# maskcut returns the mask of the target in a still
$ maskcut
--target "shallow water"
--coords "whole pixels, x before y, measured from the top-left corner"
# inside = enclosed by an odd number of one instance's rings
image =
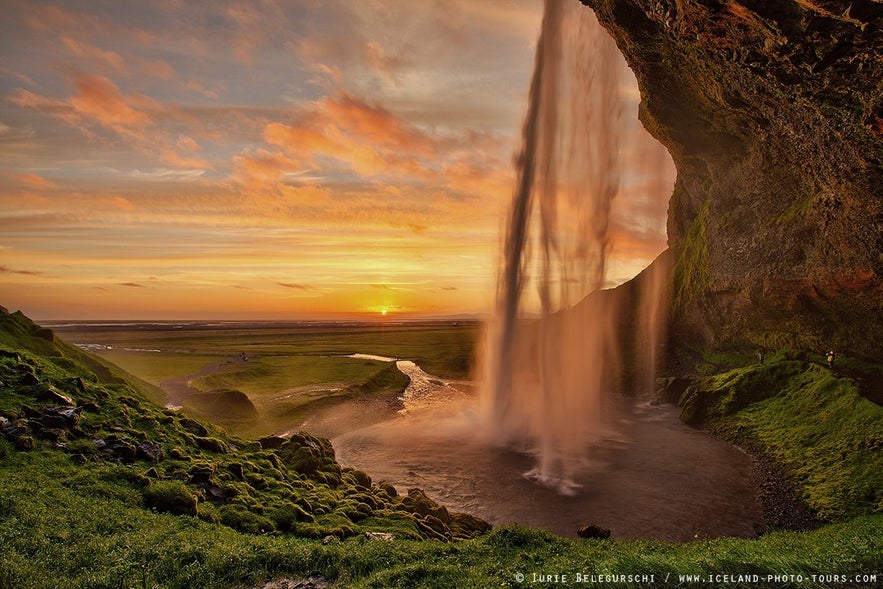
[[[610,529],[616,538],[653,538],[674,541],[723,536],[753,537],[761,520],[748,457],[736,449],[678,422],[676,408],[623,402],[612,428],[589,450],[586,462],[575,481],[581,487],[570,497],[524,477],[534,464],[532,456],[486,445],[480,441],[479,421],[475,399],[459,397],[427,409],[412,411],[396,418],[334,438],[333,442],[340,462],[369,472],[377,480],[390,480],[402,493],[417,486],[450,509],[475,514],[495,524],[520,523],[574,538],[579,526],[590,522]]]

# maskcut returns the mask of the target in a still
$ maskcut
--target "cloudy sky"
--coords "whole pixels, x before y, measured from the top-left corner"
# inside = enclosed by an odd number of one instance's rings
[[[40,319],[306,318],[380,313],[430,315],[483,312],[492,308],[500,229],[514,185],[513,155],[517,150],[542,8],[541,0],[79,0],[75,1],[3,0],[0,15],[0,304]],[[640,270],[664,245],[664,202],[643,200],[639,207],[626,207],[615,221],[613,282]]]

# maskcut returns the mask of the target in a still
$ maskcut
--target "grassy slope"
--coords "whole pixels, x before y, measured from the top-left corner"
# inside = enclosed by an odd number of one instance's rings
[[[804,361],[796,354],[782,352],[760,363],[699,379],[682,397],[682,419],[693,424],[702,424],[726,438],[746,442],[769,455],[788,472],[802,499],[824,519],[834,520],[870,513],[883,513],[883,408],[862,397],[853,380],[818,364]]]
[[[10,335],[8,323],[0,345],[16,351],[41,379],[98,406],[84,413],[79,427],[88,435],[61,450],[42,440],[29,453],[17,450],[6,440],[0,446],[0,587],[213,587],[258,585],[267,578],[320,573],[346,587],[518,587],[515,574],[572,573],[654,574],[659,582],[668,574],[747,573],[767,574],[864,573],[880,570],[882,516],[864,516],[808,533],[774,533],[757,540],[724,539],[677,545],[648,541],[573,541],[518,527],[501,528],[479,539],[452,543],[423,540],[419,518],[403,509],[403,501],[390,500],[379,487],[359,488],[359,473],[335,470],[331,463],[324,463],[319,476],[300,474],[291,454],[280,467],[277,452],[261,450],[211,429],[204,436],[191,433],[194,424],[138,398],[123,384],[104,385],[90,380],[89,370],[73,360],[50,356],[59,351],[22,333]],[[88,439],[111,435],[119,427],[126,435],[160,442],[169,458],[156,465],[139,461],[118,465],[89,450]],[[201,497],[198,517],[169,515],[144,508],[148,489],[184,483],[186,493]],[[0,406],[8,415],[19,411],[22,404],[39,405],[13,383],[22,366],[13,357],[0,360],[3,383]],[[209,470],[218,486],[239,493],[227,504],[212,504],[187,478],[187,473]],[[399,538],[391,543],[350,535],[365,530],[390,530]],[[321,535],[331,531],[346,540],[326,545],[301,536]],[[68,379],[76,373],[88,380],[85,393],[74,390]],[[297,506],[313,521],[286,521],[279,513],[299,513]],[[364,505],[368,494],[383,505],[375,508]],[[85,457],[85,464],[74,464],[73,449]],[[324,483],[335,476],[341,478],[337,489]],[[15,319],[13,328],[31,329],[23,320]],[[205,438],[222,442],[206,451]],[[244,477],[233,476],[235,463],[241,465]],[[146,475],[151,466],[164,481]],[[801,586],[824,587],[824,582],[806,582]],[[554,583],[528,583],[532,586],[562,586]],[[783,586],[774,581],[750,586]],[[612,586],[644,586],[639,582]]]

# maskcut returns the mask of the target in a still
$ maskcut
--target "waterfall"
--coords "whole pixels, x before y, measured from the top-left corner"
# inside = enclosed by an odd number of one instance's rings
[[[586,449],[601,435],[604,413],[602,398],[615,386],[622,371],[621,335],[618,330],[621,303],[601,289],[607,284],[612,232],[611,210],[626,175],[653,166],[653,157],[635,144],[624,117],[623,75],[626,66],[617,48],[590,11],[575,1],[546,0],[523,130],[521,151],[516,161],[517,180],[503,245],[495,318],[490,327],[484,398],[490,438],[497,443],[537,454],[537,466],[529,475],[569,493],[575,489],[573,478],[586,457]],[[636,322],[642,327],[633,339],[645,349],[639,352],[643,386],[652,386],[659,359],[659,330],[664,326],[667,304],[663,297],[668,271],[659,264],[649,275]]]

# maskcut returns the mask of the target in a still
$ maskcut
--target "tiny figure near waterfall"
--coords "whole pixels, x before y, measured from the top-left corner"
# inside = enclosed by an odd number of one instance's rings
[[[831,350],[827,352],[826,358],[827,362],[830,369],[833,369],[834,359],[834,352],[835,351]]]

